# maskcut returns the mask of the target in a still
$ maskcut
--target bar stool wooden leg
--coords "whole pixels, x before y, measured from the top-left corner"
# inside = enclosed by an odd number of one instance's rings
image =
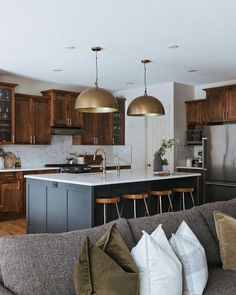
[[[134,218],[137,218],[136,205],[136,199],[132,200],[134,201]]]
[[[171,197],[168,193],[169,205],[168,213],[169,212],[170,207],[173,213],[173,207],[171,199]]]
[[[144,197],[143,201],[144,199],[144,203],[147,215],[150,216],[149,211],[146,200]]]
[[[121,215],[118,207],[118,203],[116,202],[115,204],[117,212],[118,218],[121,218]]]
[[[195,201],[193,195],[193,193],[191,191],[190,193],[193,205],[194,207],[195,205]]]

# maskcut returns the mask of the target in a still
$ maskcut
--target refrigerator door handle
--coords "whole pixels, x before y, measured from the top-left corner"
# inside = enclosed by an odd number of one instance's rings
[[[206,181],[205,184],[208,185],[222,186],[227,187],[236,187],[236,183],[219,182],[210,181]]]
[[[206,159],[206,152],[207,138],[205,137],[203,137],[202,140],[203,153],[202,154],[202,168],[203,170],[207,170]]]

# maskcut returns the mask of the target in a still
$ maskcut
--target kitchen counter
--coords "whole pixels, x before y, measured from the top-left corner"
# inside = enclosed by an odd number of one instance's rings
[[[16,172],[31,171],[49,170],[53,170],[60,169],[59,167],[52,167],[54,168],[50,167],[41,166],[39,167],[28,167],[14,168],[2,169],[1,168],[0,173],[7,172]]]
[[[193,170],[191,169],[198,170],[203,170],[203,167],[194,167],[180,166],[176,166],[176,169],[188,169]]]
[[[26,175],[27,186],[27,197],[26,201],[27,205],[27,233],[56,233],[93,227],[103,223],[103,206],[100,204],[96,204],[96,198],[100,197],[105,198],[117,196],[119,197],[126,193],[144,193],[150,191],[164,189],[170,189],[174,187],[194,187],[194,193],[195,203],[198,204],[199,179],[200,173],[174,173],[168,176],[158,176],[143,170],[121,170],[118,176],[115,171],[108,171],[105,178],[102,177],[102,173],[72,174],[65,173],[61,174]],[[133,204],[132,200],[127,200],[121,217],[129,218],[133,218]],[[107,211],[108,221],[117,219],[117,214],[114,204],[108,204]],[[149,199],[149,210],[151,215],[156,214],[157,207],[156,198]],[[137,216],[145,216],[144,207],[142,200],[136,202],[137,208]],[[173,205],[177,211],[180,207],[180,198],[176,195],[173,199]],[[192,205],[190,198],[186,198],[186,208],[190,208]],[[163,199],[163,205],[168,211],[168,204]],[[122,196],[118,206],[121,208],[123,201]]]
[[[176,172],[168,176],[158,176],[153,174],[153,172],[148,172],[144,170],[134,170],[129,169],[125,170],[122,170],[118,176],[115,171],[107,171],[106,177],[104,179],[101,172],[97,173],[92,173],[74,174],[64,173],[62,174],[58,173],[54,174],[32,175],[26,175],[25,178],[46,181],[79,185],[92,186],[106,185],[128,183],[164,180],[173,179],[177,179],[189,177],[195,177],[201,175],[197,173],[188,173]]]

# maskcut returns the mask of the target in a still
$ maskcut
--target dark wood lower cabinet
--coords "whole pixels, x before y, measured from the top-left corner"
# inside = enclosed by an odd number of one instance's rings
[[[10,217],[13,215],[24,215],[26,211],[26,183],[24,175],[31,174],[37,174],[56,173],[60,171],[56,169],[50,170],[37,170],[17,172],[0,172],[0,218],[4,216],[5,219],[8,215]]]

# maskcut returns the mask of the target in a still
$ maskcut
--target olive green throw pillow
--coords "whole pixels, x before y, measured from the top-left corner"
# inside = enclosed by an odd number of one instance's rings
[[[223,267],[223,269],[228,270],[236,270],[236,219],[235,219],[229,215],[219,212],[214,212],[214,216],[215,224],[217,235],[219,242],[221,259]]]
[[[94,294],[99,295],[139,295],[139,284],[138,269],[124,241],[114,225],[109,230],[94,246],[90,241],[88,237],[85,241],[78,260],[75,266],[73,275],[76,293],[78,295],[90,295]]]

